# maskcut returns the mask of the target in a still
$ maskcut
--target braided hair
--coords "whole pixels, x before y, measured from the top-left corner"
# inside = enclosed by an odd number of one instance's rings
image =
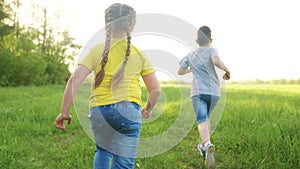
[[[123,77],[125,67],[127,63],[130,52],[131,40],[130,27],[131,25],[135,20],[136,13],[134,9],[126,4],[114,3],[105,10],[105,25],[106,35],[105,46],[102,55],[102,59],[100,63],[101,68],[99,72],[96,74],[95,79],[95,84],[94,86],[95,88],[100,85],[103,80],[105,74],[105,70],[104,69],[106,64],[108,60],[108,56],[110,49],[111,34],[114,32],[126,32],[127,40],[127,47],[124,61],[123,62],[121,67],[116,73],[112,79],[112,87],[113,87],[117,86],[122,79]],[[115,21],[117,22],[112,22]]]

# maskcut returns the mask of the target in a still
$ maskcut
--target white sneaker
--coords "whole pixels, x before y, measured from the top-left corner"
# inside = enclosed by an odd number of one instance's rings
[[[200,153],[200,154],[204,159],[205,160],[206,155],[206,151],[204,147],[201,146],[201,142],[200,144],[198,144],[197,148]]]
[[[216,165],[215,160],[214,154],[215,148],[213,144],[209,144],[206,146],[206,150],[205,163],[207,168],[210,169],[214,169]]]

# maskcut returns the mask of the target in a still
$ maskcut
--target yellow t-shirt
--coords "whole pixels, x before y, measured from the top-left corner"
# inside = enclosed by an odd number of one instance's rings
[[[97,106],[112,104],[122,101],[127,101],[134,102],[140,105],[141,103],[141,98],[140,77],[152,73],[156,71],[152,66],[150,62],[144,54],[137,48],[133,45],[131,45],[129,58],[124,70],[123,80],[118,85],[116,89],[112,90],[111,86],[111,82],[112,78],[116,72],[120,69],[123,62],[125,58],[125,54],[127,47],[127,39],[111,39],[111,45],[110,50],[108,56],[108,60],[105,66],[105,75],[103,80],[99,86],[95,88],[97,89],[92,88],[89,106],[91,108]],[[94,77],[99,72],[101,68],[100,64],[104,47],[104,43],[94,46],[89,52],[87,56],[79,63],[85,66],[92,71],[94,71]]]

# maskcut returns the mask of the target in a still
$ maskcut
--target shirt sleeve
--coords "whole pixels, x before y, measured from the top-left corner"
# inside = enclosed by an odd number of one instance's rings
[[[152,65],[152,64],[148,58],[141,52],[143,58],[143,62],[141,75],[144,76],[150,74],[154,72],[156,72],[156,71]]]
[[[215,48],[211,48],[211,57],[214,57],[219,56],[219,53],[217,49]]]
[[[190,65],[188,57],[190,54],[186,56],[179,62],[180,67],[184,69],[187,69]]]
[[[95,71],[97,67],[98,66],[101,59],[101,55],[103,50],[103,45],[98,45],[94,47],[90,49],[90,50],[86,56],[78,63],[85,66],[91,71]]]

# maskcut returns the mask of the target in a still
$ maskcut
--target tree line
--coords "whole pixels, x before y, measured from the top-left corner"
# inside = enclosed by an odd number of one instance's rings
[[[32,4],[32,15],[31,19],[35,22],[31,25],[27,25],[20,23],[20,8],[22,5],[19,0],[14,0],[9,4],[4,0],[0,0],[0,86],[40,85],[53,84],[60,84],[65,83],[70,74],[68,66],[74,62],[73,56],[77,54],[81,46],[73,42],[75,39],[71,37],[67,29],[60,30],[62,28],[57,25],[53,25],[53,23],[59,23],[59,13],[52,19],[50,24],[49,17],[49,13],[46,6],[42,7],[36,4]]]

